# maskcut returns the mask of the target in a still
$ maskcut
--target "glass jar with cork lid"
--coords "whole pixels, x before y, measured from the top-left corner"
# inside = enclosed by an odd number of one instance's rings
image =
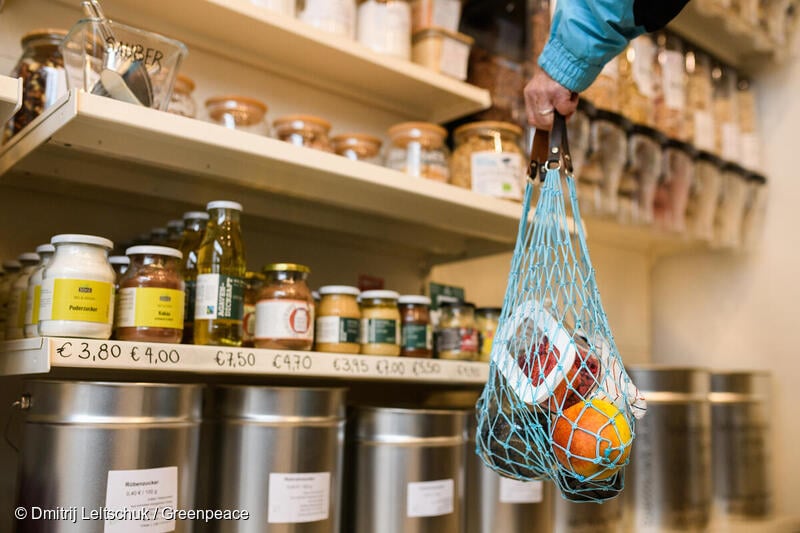
[[[450,182],[450,170],[449,165],[450,153],[445,143],[447,132],[444,128],[434,124],[421,122],[408,122],[395,125],[387,131],[391,142],[387,148],[385,165],[389,168],[403,172],[411,176],[425,178],[444,183]]]

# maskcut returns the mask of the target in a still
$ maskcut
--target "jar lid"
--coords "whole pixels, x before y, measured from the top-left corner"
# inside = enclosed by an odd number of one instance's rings
[[[181,220],[169,220],[167,224],[167,228],[174,229],[182,229],[184,225],[183,221]]]
[[[340,134],[331,138],[332,143],[339,146],[344,147],[356,146],[360,144],[369,144],[374,145],[379,149],[382,143],[381,139],[375,136],[366,134],[356,133],[348,133],[346,134]]]
[[[213,209],[226,209],[238,211],[243,211],[243,208],[241,204],[236,202],[230,201],[219,200],[209,202],[206,207],[209,211]]]
[[[205,220],[209,220],[210,216],[207,212],[197,211],[191,211],[183,214],[183,220],[192,220],[196,219]]]
[[[492,129],[504,131],[511,133],[521,138],[523,132],[522,128],[513,123],[498,121],[480,121],[466,124],[459,127],[455,130],[454,135],[457,136],[476,130],[483,129]]]
[[[7,261],[3,261],[2,266],[5,270],[18,270],[22,268],[22,265],[19,261],[15,260],[5,260]]]
[[[175,82],[176,87],[183,86],[184,92],[191,93],[195,88],[195,82],[189,77],[182,74],[178,74],[176,78],[176,84]]]
[[[21,37],[21,44],[23,47],[30,41],[48,37],[60,39],[62,40],[67,36],[68,32],[67,30],[54,28],[45,28],[41,29],[35,29],[28,32]]]
[[[757,173],[751,173],[749,177],[752,181],[756,182],[759,185],[766,185],[767,183],[767,179],[764,175]]]
[[[385,290],[368,290],[370,291],[365,291],[360,294],[362,300],[373,299],[378,299],[397,300],[399,297],[399,293],[395,291]]]
[[[313,115],[295,114],[281,117],[274,120],[273,125],[276,128],[287,124],[291,124],[297,128],[301,128],[300,123],[309,123],[317,126],[327,131],[331,130],[331,123],[324,119]],[[293,124],[298,123],[297,126]]]
[[[126,250],[126,255],[130,256],[133,255],[156,255],[172,257],[182,259],[183,255],[182,252],[174,248],[162,246],[144,245],[134,246]]]
[[[398,303],[402,305],[422,305],[431,306],[431,299],[428,297],[420,295],[403,295],[398,298]]]
[[[126,256],[112,256],[108,259],[110,264],[115,265],[129,265],[130,263],[130,258]]]
[[[158,228],[152,228],[151,231],[151,235],[154,236],[159,235],[164,236],[168,235],[168,231],[166,228],[160,227],[156,227]]]
[[[267,113],[268,106],[260,100],[249,97],[237,95],[222,95],[208,98],[205,103],[205,107],[212,107],[222,105],[223,109],[234,108],[242,105],[255,108],[259,110],[263,113]]]
[[[55,252],[55,247],[51,244],[43,244],[36,247],[36,253],[41,254],[51,253],[51,254]]]
[[[718,156],[708,151],[700,150],[698,152],[697,159],[701,161],[705,161],[713,164],[716,166],[722,166],[723,162]]]
[[[22,263],[37,263],[40,261],[40,257],[37,253],[27,252],[19,255],[17,259]]]
[[[502,311],[502,309],[498,307],[482,307],[476,309],[476,313],[493,313],[500,314]]]
[[[60,244],[85,244],[97,246],[105,248],[109,250],[113,248],[113,242],[110,240],[102,237],[82,234],[60,234],[51,238],[51,244],[55,245]]]
[[[337,285],[330,285],[326,286],[320,287],[318,291],[320,295],[333,295],[337,294],[346,295],[358,296],[362,293],[357,287]]]
[[[275,263],[263,266],[263,272],[284,272],[288,271],[304,273],[310,273],[311,271],[309,267],[301,264],[291,263]]]
[[[693,158],[697,157],[697,151],[692,144],[687,142],[672,138],[667,138],[664,144],[664,148],[669,148],[677,150],[684,152]]]
[[[439,26],[433,26],[420,30],[412,35],[412,44],[416,44],[420,40],[430,37],[445,37],[459,42],[468,46],[472,46],[474,43],[474,38],[468,35],[459,32],[455,32]]]
[[[641,135],[646,136],[651,138],[657,142],[663,145],[665,140],[665,136],[659,131],[649,126],[642,124],[634,123],[630,130],[630,135]]]
[[[743,177],[747,177],[748,173],[745,169],[736,163],[732,162],[723,162],[721,169],[724,172],[728,172],[738,174]]]
[[[405,122],[392,126],[387,132],[389,137],[393,139],[397,137],[405,137],[415,139],[431,136],[436,137],[440,140],[444,140],[447,135],[447,129],[432,123],[422,122]]]

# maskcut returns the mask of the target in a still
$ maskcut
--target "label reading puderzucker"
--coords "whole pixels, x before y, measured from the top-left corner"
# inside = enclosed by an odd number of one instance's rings
[[[316,342],[327,344],[350,344],[359,342],[359,337],[360,323],[359,319],[334,316],[327,316],[316,318]]]
[[[96,323],[110,324],[112,319],[113,299],[113,287],[112,283],[90,280],[66,279],[51,279],[43,280],[40,296],[40,308],[39,317],[40,321],[55,320],[91,322]]]
[[[420,324],[407,324],[402,327],[402,338],[401,345],[404,351],[427,350],[432,349],[432,330],[430,325]]]
[[[257,303],[255,321],[255,339],[298,339],[313,340],[313,310],[307,301],[299,300],[265,300]]]
[[[244,293],[245,283],[243,278],[217,274],[201,274],[197,276],[195,307],[194,313],[195,319],[202,319],[242,320],[244,313]]]
[[[145,327],[179,329],[183,329],[184,292],[179,290],[158,288],[124,288],[119,291],[118,313],[119,311],[118,327]]]
[[[388,344],[399,345],[399,334],[398,321],[393,319],[373,319],[366,318],[361,319],[360,340],[360,344]]]

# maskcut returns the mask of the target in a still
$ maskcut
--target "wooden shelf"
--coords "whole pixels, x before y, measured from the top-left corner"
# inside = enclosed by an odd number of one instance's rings
[[[488,378],[488,363],[440,360],[257,349],[112,341],[70,338],[32,338],[21,340],[0,342],[0,375],[26,375],[45,374],[61,369],[83,369],[88,372],[107,371],[119,372],[119,379],[126,373],[133,377],[145,374],[151,379],[154,373],[254,376],[341,381],[354,381],[444,384],[452,386],[482,386]]]
[[[204,49],[353,99],[398,113],[410,119],[445,122],[488,108],[491,104],[490,92],[437,73],[411,62],[377,54],[353,40],[327,33],[302,22],[254,5],[246,0],[107,0],[102,3],[111,18],[182,40],[191,48]],[[57,0],[72,7],[77,4],[72,0]]]
[[[22,82],[21,78],[16,78],[0,75],[0,124],[4,124],[21,108],[22,102]]]

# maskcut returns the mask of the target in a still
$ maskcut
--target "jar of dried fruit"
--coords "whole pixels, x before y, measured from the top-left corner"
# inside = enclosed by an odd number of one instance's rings
[[[23,55],[11,73],[11,77],[19,77],[23,79],[23,103],[21,108],[8,123],[3,135],[3,144],[38,116],[67,92],[64,62],[59,46],[68,32],[60,29],[42,29],[29,32],[22,37]]]

